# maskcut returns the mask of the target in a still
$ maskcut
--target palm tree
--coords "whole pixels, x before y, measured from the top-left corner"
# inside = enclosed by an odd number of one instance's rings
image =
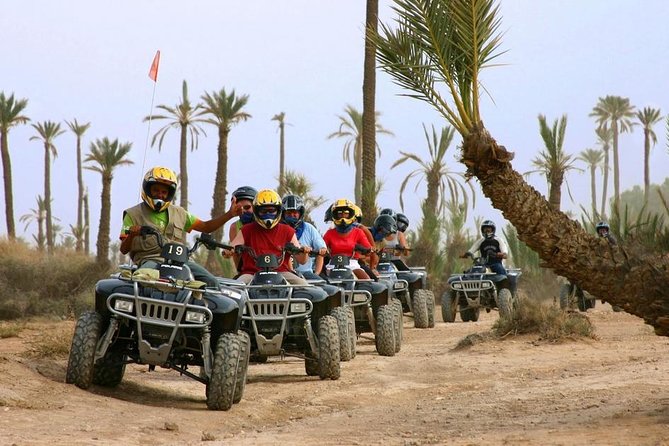
[[[114,171],[117,167],[124,165],[130,165],[134,162],[124,157],[131,151],[132,143],[119,143],[118,139],[111,141],[106,137],[102,139],[96,139],[90,146],[90,152],[86,157],[85,162],[92,164],[85,166],[86,169],[100,173],[102,180],[101,205],[100,218],[97,242],[96,246],[97,250],[96,261],[102,265],[108,265],[109,261],[110,226],[111,212],[111,188]]]
[[[669,335],[668,299],[665,286],[669,281],[669,258],[627,255],[622,245],[609,245],[606,240],[586,231],[565,213],[555,210],[541,194],[525,182],[522,176],[512,168],[513,153],[497,143],[484,127],[479,106],[480,89],[479,76],[482,69],[490,66],[499,54],[501,45],[499,6],[495,6],[495,0],[432,1],[418,0],[394,0],[398,19],[395,29],[384,24],[376,41],[380,66],[401,86],[409,90],[408,95],[428,103],[463,136],[461,160],[467,168],[466,176],[477,178],[483,191],[495,208],[501,210],[518,232],[518,238],[538,254],[546,266],[593,294],[640,317],[653,326],[658,335]]]
[[[89,202],[89,198],[88,189],[86,187],[83,200],[84,216],[84,253],[88,256],[90,252],[90,221]]]
[[[53,254],[54,242],[54,234],[52,226],[53,222],[51,210],[51,156],[53,153],[54,160],[57,156],[57,150],[54,144],[55,138],[66,131],[61,129],[60,124],[50,121],[46,121],[32,125],[36,130],[38,135],[30,138],[30,140],[42,140],[44,149],[44,199],[46,210],[46,240],[48,252]]]
[[[231,129],[234,125],[249,119],[251,115],[243,110],[248,103],[249,95],[237,96],[233,89],[228,95],[223,87],[219,92],[206,93],[202,97],[204,104],[204,112],[212,116],[204,121],[217,127],[219,139],[217,151],[218,155],[217,168],[213,196],[213,205],[211,213],[213,219],[224,213],[226,205],[227,181],[228,140]],[[215,257],[210,250],[206,267],[215,268]],[[221,228],[214,232],[213,236],[217,241],[221,241],[223,233]]]
[[[363,132],[362,145],[362,176],[360,202],[362,213],[370,219],[376,218],[376,202],[372,200],[375,196],[374,191],[376,183],[376,111],[375,104],[376,82],[376,48],[373,41],[373,37],[378,31],[378,0],[366,0],[366,25],[363,78],[363,99],[362,128]]]
[[[657,142],[657,136],[653,130],[653,126],[663,119],[660,109],[655,109],[650,107],[646,107],[642,110],[637,111],[636,117],[643,129],[644,133],[644,203],[648,203],[648,196],[650,188],[650,181],[649,162],[651,146],[651,141],[653,147]]]
[[[604,151],[588,148],[581,152],[577,159],[586,163],[590,171],[591,187],[592,215],[592,219],[597,219],[596,187],[596,181],[595,183],[596,175],[596,169],[601,166],[604,156]]]
[[[320,206],[326,202],[326,197],[313,195],[313,184],[304,175],[287,169],[285,176],[284,183],[284,193],[281,195],[292,194],[300,196],[303,200],[305,205],[305,217],[308,221],[310,219],[309,212],[315,208]]]
[[[561,200],[561,188],[567,171],[574,168],[572,156],[566,153],[563,148],[564,138],[568,116],[564,115],[559,119],[555,119],[552,128],[548,126],[545,116],[540,114],[538,117],[540,129],[540,134],[544,143],[545,147],[532,162],[539,172],[543,173],[547,180],[549,188],[549,202],[554,209],[560,210]]]
[[[362,173],[363,135],[363,123],[362,114],[351,105],[347,105],[345,109],[346,116],[338,115],[340,122],[339,129],[327,136],[327,139],[338,138],[347,138],[343,150],[343,161],[350,166],[352,161],[355,168],[355,176],[354,195],[356,203],[361,203],[363,171]],[[381,112],[375,112],[375,124],[376,134],[384,134],[393,135],[392,132],[382,127],[378,120]],[[379,157],[381,152],[377,142],[375,145]],[[353,153],[351,158],[351,148]]]
[[[144,118],[144,121],[153,120],[168,120],[167,124],[158,130],[154,135],[152,139],[151,146],[153,147],[157,140],[159,152],[162,148],[165,136],[171,128],[179,129],[180,133],[180,179],[180,206],[186,209],[188,208],[188,171],[187,167],[188,139],[190,136],[190,149],[192,151],[198,148],[200,132],[206,136],[206,132],[198,125],[207,121],[201,117],[205,112],[201,104],[192,105],[188,97],[188,91],[187,82],[184,80],[182,84],[182,99],[173,107],[165,105],[158,105],[156,108],[163,110],[165,114],[150,115]]]
[[[77,228],[83,228],[83,203],[84,187],[82,171],[82,164],[81,143],[83,135],[89,128],[91,124],[90,123],[81,124],[75,119],[72,121],[66,121],[66,123],[71,130],[76,136],[77,175],[78,192],[77,205]],[[83,250],[83,238],[78,236],[83,236],[83,230],[78,230],[72,232],[76,240],[76,251],[79,252]]]
[[[446,191],[451,201],[456,203],[463,202],[467,205],[468,197],[465,187],[461,181],[465,176],[461,173],[452,171],[448,166],[445,159],[447,151],[451,144],[455,133],[454,128],[447,126],[443,128],[439,135],[433,125],[430,135],[423,123],[423,128],[428,147],[429,158],[413,153],[400,151],[401,157],[392,164],[391,169],[396,167],[409,160],[416,162],[420,166],[408,174],[402,182],[400,190],[400,207],[404,209],[403,193],[408,183],[412,178],[417,177],[418,181],[414,190],[416,190],[424,178],[427,184],[427,196],[425,202],[428,210],[437,216],[442,212],[446,199]],[[474,190],[470,187],[472,194]]]
[[[609,96],[602,98],[600,97],[590,116],[595,117],[597,124],[601,127],[607,127],[611,129],[612,133],[613,162],[614,178],[614,208],[618,209],[620,198],[620,177],[618,143],[619,133],[632,132],[634,124],[631,119],[634,117],[634,106],[631,105],[629,99],[618,96]]]
[[[613,133],[611,129],[604,127],[598,127],[595,131],[598,139],[598,143],[602,148],[604,159],[602,168],[603,172],[603,185],[601,207],[601,211],[600,215],[602,219],[606,219],[606,206],[609,168],[609,149],[610,149],[613,137]]]
[[[25,227],[24,232],[29,226],[31,222],[36,222],[38,231],[37,236],[32,235],[36,242],[39,251],[43,251],[45,243],[44,224],[46,217],[46,208],[44,200],[39,194],[36,198],[37,203],[37,207],[30,209],[30,213],[22,215],[19,219],[20,221],[25,223]]]
[[[8,134],[12,127],[27,123],[30,119],[26,116],[21,114],[27,105],[27,99],[22,99],[16,100],[13,94],[7,97],[4,92],[0,92],[0,151],[3,167],[4,190],[6,221],[8,236],[10,240],[16,239],[13,206],[12,173],[8,139]]]
[[[285,193],[285,112],[280,113],[275,115],[272,118],[273,121],[277,121],[279,123],[280,143],[280,149],[279,172],[279,181],[278,192],[282,197]]]

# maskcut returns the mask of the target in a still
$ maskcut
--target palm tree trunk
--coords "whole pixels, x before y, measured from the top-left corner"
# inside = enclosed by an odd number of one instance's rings
[[[8,146],[8,139],[7,132],[0,132],[0,150],[2,159],[3,169],[4,188],[5,206],[6,221],[8,237],[9,240],[14,240],[16,236],[13,209],[13,199],[12,182],[11,161]]]
[[[283,121],[280,121],[279,125],[280,135],[280,155],[279,178],[279,195],[283,196],[285,192],[285,141],[284,139],[285,135],[284,131],[285,129],[285,125]]]
[[[557,178],[551,178],[550,184],[549,197],[549,203],[554,210],[559,211],[561,204],[561,186],[563,181],[563,177],[559,177]]]
[[[604,155],[603,180],[603,186],[601,207],[601,211],[600,215],[602,219],[606,219],[606,210],[608,182],[609,162],[609,147],[603,147]]]
[[[438,216],[439,214],[440,203],[438,202],[439,198],[439,183],[440,179],[437,172],[437,174],[429,174],[427,178],[427,196],[425,202],[425,204],[430,213],[435,216]]]
[[[188,183],[187,160],[187,124],[181,124],[180,145],[180,180],[181,184],[180,191],[180,206],[185,209],[188,209]]]
[[[591,184],[591,190],[592,212],[592,218],[595,219],[597,214],[596,193],[596,167],[593,163],[591,166],[590,164]]]
[[[103,174],[102,178],[101,209],[98,236],[96,245],[97,249],[96,261],[101,265],[105,265],[109,264],[109,246],[111,207],[111,187],[112,179],[111,175]]]
[[[219,136],[218,155],[217,168],[213,196],[213,205],[210,217],[215,218],[223,214],[225,210],[226,200],[228,149],[228,141],[229,131],[223,124],[219,128]],[[211,250],[208,254],[206,266],[210,271],[217,271],[217,265],[215,251]],[[214,231],[213,236],[216,241],[221,241],[223,234],[223,228],[219,228],[218,230]]]
[[[84,225],[85,229],[84,234],[84,251],[87,256],[90,254],[90,222],[89,201],[89,197],[87,189],[84,195]]]
[[[78,189],[77,212],[77,228],[80,229],[83,227],[83,202],[84,190],[82,170],[81,140],[81,136],[77,136],[76,157],[77,155],[77,177]],[[76,245],[75,250],[80,253],[83,249],[83,242],[81,233],[78,233],[76,240]]]
[[[44,188],[45,200],[46,222],[46,234],[47,250],[49,254],[52,254],[54,248],[51,207],[50,169],[50,148],[49,143],[45,142],[44,145],[45,150],[44,161],[45,165],[44,170]]]
[[[362,187],[362,139],[363,138],[359,137],[355,144],[354,151],[355,178],[354,191],[355,203],[357,204],[361,203]]]
[[[644,128],[644,205],[648,204],[648,199],[650,187],[649,159],[650,155],[650,131],[648,128]]]
[[[612,122],[613,144],[613,153],[614,175],[614,207],[618,213],[619,212],[620,188],[619,158],[618,147],[619,134],[618,133],[618,124],[615,120]]]
[[[39,216],[37,221],[38,227],[38,237],[37,235],[38,251],[41,251],[40,252],[44,251],[44,218],[40,217]],[[41,213],[41,209],[37,211]]]
[[[371,37],[376,35],[378,27],[378,0],[366,0],[366,25],[363,82],[363,97],[362,130],[363,134],[361,192],[361,207],[363,215],[370,221],[375,217],[377,204],[373,201],[376,182],[376,127],[375,118],[376,114],[375,105],[376,75],[376,47]]]
[[[669,281],[669,258],[643,258],[629,257],[621,245],[611,246],[606,240],[585,232],[576,222],[563,213],[553,209],[541,194],[525,182],[520,174],[513,170],[510,162],[514,155],[497,144],[484,128],[472,130],[465,138],[463,144],[463,162],[467,167],[467,174],[478,178],[484,193],[491,201],[517,229],[518,237],[537,253],[544,262],[542,266],[552,268],[557,273],[582,286],[582,288],[612,304],[621,306],[628,312],[639,316],[655,328],[655,334],[669,336],[669,317],[666,309],[669,305],[667,297],[666,285]]]

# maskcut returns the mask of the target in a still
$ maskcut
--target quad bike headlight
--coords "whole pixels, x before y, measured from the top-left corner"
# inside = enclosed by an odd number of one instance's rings
[[[400,282],[395,282],[393,286],[395,290],[404,289],[404,283]]]
[[[454,283],[450,286],[455,290],[459,290],[463,289],[462,284],[460,283]]]
[[[195,311],[188,311],[186,312],[185,321],[188,322],[202,324],[205,320],[205,314],[201,312]]]
[[[293,313],[298,313],[305,312],[306,310],[306,303],[301,303],[297,302],[299,303],[291,303],[290,306],[290,311]]]
[[[365,302],[367,299],[367,295],[363,293],[354,293],[353,296],[353,302],[356,303]]]
[[[118,311],[126,312],[131,313],[133,310],[134,306],[134,302],[127,300],[120,299],[116,299],[114,305],[114,309]]]
[[[493,284],[490,282],[484,282],[481,284],[481,288],[485,289],[489,289],[493,287]]]

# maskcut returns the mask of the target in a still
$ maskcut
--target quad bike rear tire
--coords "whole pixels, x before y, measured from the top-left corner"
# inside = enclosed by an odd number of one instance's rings
[[[377,353],[382,356],[394,356],[396,347],[395,331],[396,311],[392,305],[383,305],[378,308],[376,318],[376,328],[375,341]]]
[[[499,290],[497,297],[497,303],[499,311],[500,316],[507,319],[511,319],[513,312],[513,306],[512,295],[509,289],[503,288]]]
[[[102,332],[103,319],[101,315],[93,310],[82,314],[79,318],[76,323],[69,356],[66,377],[66,383],[75,384],[78,388],[89,389],[94,377],[94,360],[96,348]]]
[[[230,333],[223,333],[218,339],[215,350],[212,370],[210,380],[206,387],[206,396],[208,409],[213,410],[229,410],[232,406],[234,402],[237,387],[240,380],[238,375],[242,359],[246,352],[246,347],[243,343],[241,335]]]
[[[251,342],[248,333],[241,331],[237,334],[240,336],[240,340],[242,344],[242,355],[238,364],[237,377],[237,383],[235,389],[233,400],[233,403],[236,404],[240,402],[243,396],[247,379],[250,354]]]
[[[457,297],[452,290],[448,290],[441,296],[441,306],[442,320],[446,323],[450,323],[455,322],[456,317],[458,309]]]
[[[351,360],[353,356],[350,333],[349,315],[345,307],[337,307],[332,310],[331,314],[337,321],[339,331],[340,349],[340,360],[345,362]]]
[[[428,321],[428,328],[435,328],[435,298],[434,293],[430,290],[424,290],[427,297]]]
[[[331,316],[327,315],[320,318],[318,330],[319,352],[318,364],[319,368],[319,376],[322,380],[327,379],[336,380],[340,378],[341,371],[340,366],[340,349],[339,328],[337,320]]]
[[[122,381],[126,367],[125,361],[126,357],[122,351],[108,349],[105,355],[94,364],[94,369],[92,383],[98,385],[112,388],[118,386]]]
[[[392,304],[395,308],[397,317],[395,327],[395,353],[397,353],[401,350],[401,346],[403,338],[403,314],[401,300],[394,298],[392,300]]]
[[[412,301],[412,307],[414,318],[414,324],[415,328],[428,328],[429,322],[427,296],[424,292],[424,290],[415,290]]]

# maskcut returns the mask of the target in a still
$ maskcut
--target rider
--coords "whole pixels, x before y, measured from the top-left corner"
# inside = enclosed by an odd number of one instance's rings
[[[206,233],[215,231],[236,215],[240,214],[241,209],[234,198],[228,211],[222,215],[211,220],[203,221],[181,207],[172,203],[177,189],[177,177],[174,171],[165,167],[153,167],[145,175],[143,179],[141,193],[142,202],[133,207],[126,209],[123,214],[123,226],[120,236],[121,242],[120,251],[124,254],[129,254],[133,262],[137,265],[147,267],[156,267],[158,263],[164,260],[160,257],[161,249],[155,236],[151,235],[141,235],[141,226],[147,226],[152,227],[161,233],[164,241],[186,243],[186,235],[193,230]],[[195,279],[205,282],[209,287],[218,287],[218,280],[203,267],[189,260],[188,264]]]
[[[331,207],[331,213],[335,227],[327,231],[323,237],[331,256],[338,255],[345,255],[351,257],[349,266],[357,277],[361,279],[369,279],[368,275],[360,266],[358,259],[360,259],[360,253],[354,250],[355,245],[360,245],[370,250],[372,246],[362,229],[356,225],[355,209],[355,205],[347,199],[338,199]]]
[[[282,200],[275,190],[265,189],[258,192],[253,202],[253,212],[255,224],[245,224],[230,243],[233,247],[244,245],[250,248],[258,255],[273,254],[283,260],[276,271],[282,274],[289,283],[296,285],[307,285],[306,280],[293,273],[290,266],[290,256],[284,254],[283,247],[288,244],[301,247],[297,239],[295,230],[288,225],[280,223],[282,212]],[[251,254],[246,249],[241,256],[242,262],[241,275],[238,279],[248,284],[259,270]],[[301,263],[305,263],[310,250],[307,246],[304,252],[295,255],[296,260]],[[233,256],[234,250],[224,250],[224,256],[229,257]]]
[[[599,237],[605,238],[612,245],[616,245],[617,241],[614,236],[610,232],[610,227],[608,223],[604,221],[599,221],[596,226],[596,231]]]
[[[291,194],[283,197],[282,202],[283,209],[282,222],[294,228],[298,240],[301,245],[310,247],[312,251],[316,251],[320,254],[314,259],[308,256],[305,264],[297,263],[295,270],[303,275],[306,279],[318,279],[323,267],[323,256],[328,251],[325,242],[319,232],[311,223],[304,221],[305,208],[303,199],[297,195]]]
[[[256,189],[250,186],[241,186],[232,193],[232,197],[236,199],[236,203],[241,206],[242,212],[238,220],[237,220],[230,225],[229,232],[229,240],[233,240],[242,226],[254,222],[253,211],[253,201],[257,193]]]
[[[409,219],[405,214],[401,213],[396,213],[395,218],[397,226],[397,237],[398,245],[406,249],[402,250],[401,255],[408,255],[408,244],[406,239],[405,232],[409,225]]]
[[[467,252],[462,257],[464,258],[479,251],[481,256],[485,261],[485,265],[497,274],[506,275],[507,273],[501,261],[508,257],[506,243],[501,239],[496,237],[495,233],[496,229],[495,223],[490,220],[484,220],[480,227],[482,238],[478,239]]]

